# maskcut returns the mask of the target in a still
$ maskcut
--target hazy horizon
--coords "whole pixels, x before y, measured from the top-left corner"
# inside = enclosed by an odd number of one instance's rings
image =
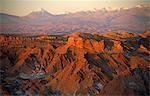
[[[1,8],[0,12],[19,16],[24,16],[28,14],[33,11],[35,11],[41,8],[44,9],[53,14],[62,14],[70,12],[75,13],[73,12],[84,11],[99,9],[111,7],[113,9],[122,8],[120,7],[129,8],[139,5],[143,5],[148,6],[149,2],[148,0],[29,0],[1,0],[0,2]]]

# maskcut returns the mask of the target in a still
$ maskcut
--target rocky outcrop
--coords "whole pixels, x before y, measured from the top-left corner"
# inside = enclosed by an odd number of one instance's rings
[[[103,39],[99,41],[98,42],[97,38],[91,38],[85,39],[87,38],[83,38],[79,35],[86,35],[88,34],[80,33],[73,33],[73,35],[72,33],[68,39],[68,44],[76,47],[90,50],[96,52],[103,52],[104,50],[115,52],[122,52],[123,50],[123,48],[121,44],[121,41],[116,40],[112,40],[112,38],[106,38],[104,39],[100,37],[99,38]],[[91,35],[91,37],[94,37],[94,35]]]
[[[92,50],[98,52],[102,52],[104,49],[104,41],[100,41],[100,42],[97,41],[85,40],[82,38],[69,37],[68,40],[68,44],[69,44],[76,47],[80,48],[84,48],[90,50]]]

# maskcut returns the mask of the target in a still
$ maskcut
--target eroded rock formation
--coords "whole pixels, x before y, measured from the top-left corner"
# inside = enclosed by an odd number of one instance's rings
[[[26,38],[7,36],[0,36],[0,42],[1,48],[0,55],[1,67],[0,71],[2,75],[1,76],[1,82],[0,89],[1,87],[1,92],[4,96],[11,95],[41,95],[52,96],[67,95],[71,96],[82,95],[98,96],[121,95],[127,95],[138,96],[136,95],[149,96],[149,87],[147,86],[149,81],[148,75],[149,71],[149,46],[148,44],[149,36],[144,35],[144,37],[140,35],[127,35],[127,37],[123,36],[121,40],[120,37],[115,38],[110,35],[100,36],[95,34],[83,33],[77,33],[77,32],[70,35],[66,44],[55,44],[51,42],[45,42],[35,38]]]

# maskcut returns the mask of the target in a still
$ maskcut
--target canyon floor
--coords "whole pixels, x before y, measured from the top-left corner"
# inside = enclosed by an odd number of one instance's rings
[[[149,88],[149,76],[150,48],[149,43],[150,37],[150,33],[146,32],[142,34],[137,34],[126,32],[108,32],[101,35],[86,33],[75,32],[71,34],[66,36],[28,36],[6,35],[0,35],[0,72],[1,76],[0,85],[0,95],[3,96],[149,96],[150,89]]]

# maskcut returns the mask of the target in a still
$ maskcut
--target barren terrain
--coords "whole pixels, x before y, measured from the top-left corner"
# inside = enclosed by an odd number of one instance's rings
[[[149,31],[142,34],[137,34],[126,32],[113,32],[105,33],[100,35],[85,33],[75,32],[67,36],[27,36],[3,35],[0,36],[0,72],[1,76],[0,89],[0,95],[8,96],[12,95],[19,96],[34,96],[38,95],[43,96],[72,96],[111,96],[148,96],[150,91],[149,88],[149,60],[150,48],[149,44],[150,36]]]

